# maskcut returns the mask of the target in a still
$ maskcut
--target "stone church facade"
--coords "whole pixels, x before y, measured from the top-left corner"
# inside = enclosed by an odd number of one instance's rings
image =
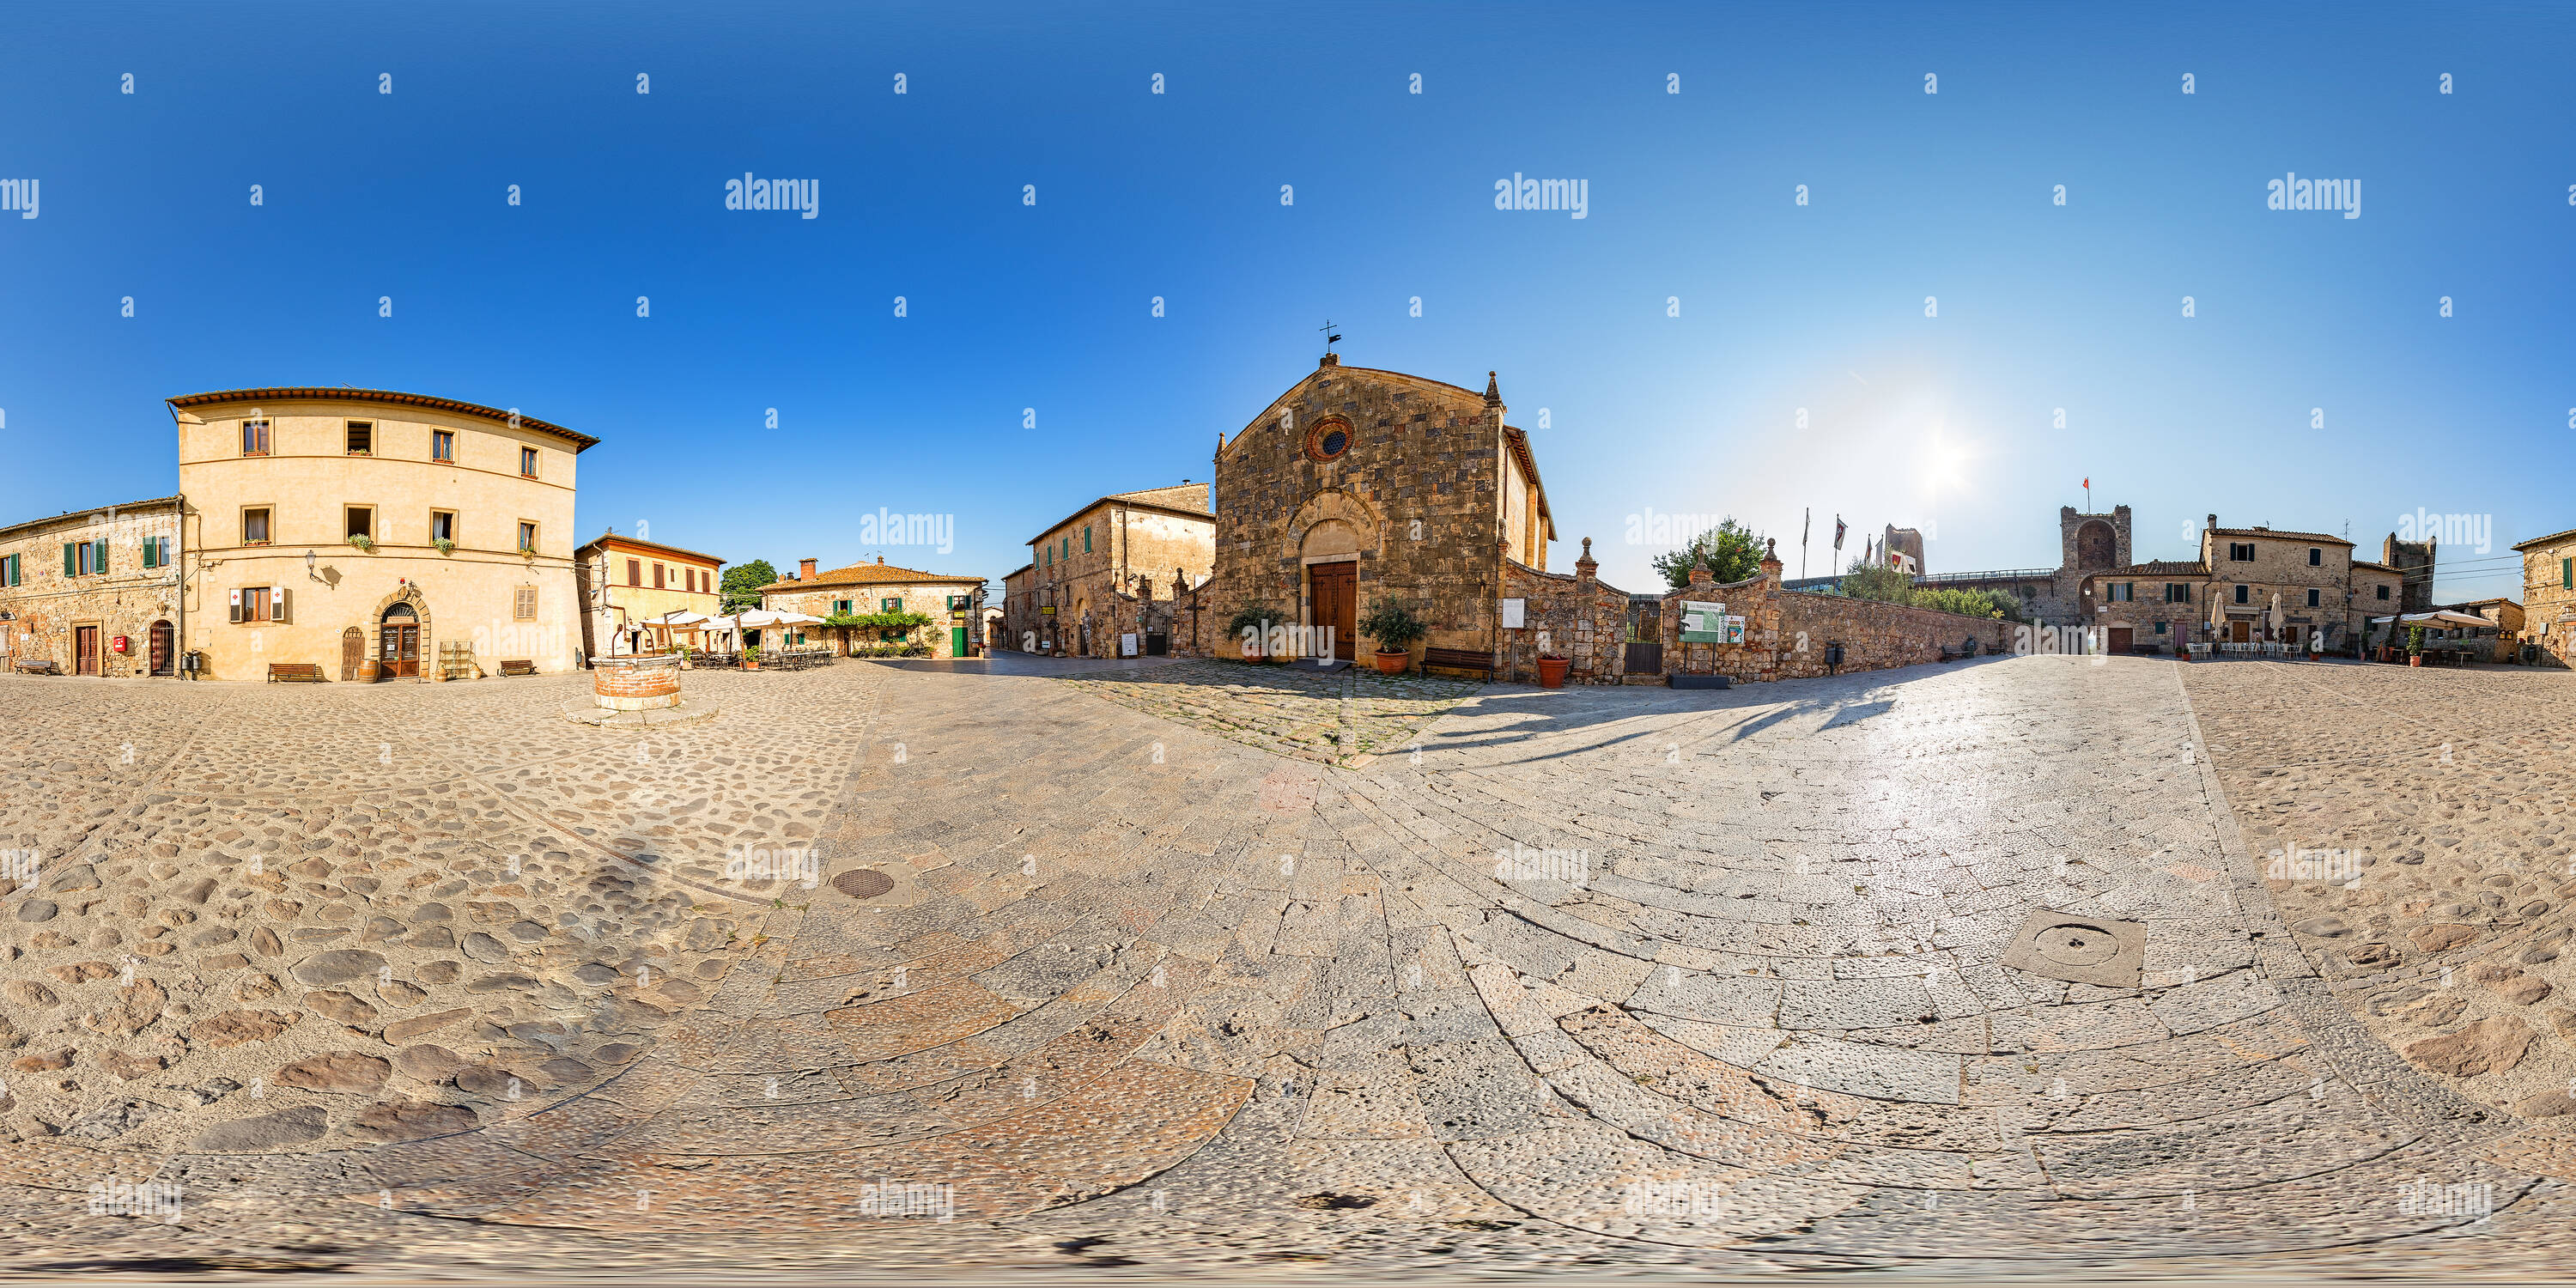
[[[1391,371],[1342,366],[1329,352],[1314,370],[1219,445],[1215,459],[1215,575],[1196,598],[1203,605],[1202,646],[1222,657],[1239,657],[1241,641],[1222,637],[1226,620],[1242,607],[1274,610],[1284,624],[1333,628],[1333,655],[1363,661],[1376,642],[1359,636],[1355,623],[1380,596],[1394,596],[1430,626],[1430,636],[1413,650],[1418,663],[1425,647],[1473,652],[1499,658],[1507,651],[1499,610],[1514,568],[1544,574],[1554,527],[1527,434],[1510,424],[1494,377],[1483,392]]]

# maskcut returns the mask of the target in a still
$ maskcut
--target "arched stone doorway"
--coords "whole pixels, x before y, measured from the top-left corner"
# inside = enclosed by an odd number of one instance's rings
[[[1326,518],[1315,523],[1305,531],[1299,552],[1305,575],[1304,597],[1305,625],[1332,632],[1329,644],[1319,639],[1314,642],[1313,652],[1346,661],[1356,658],[1359,564],[1362,534],[1352,521],[1342,518]]]
[[[162,677],[175,675],[175,631],[172,623],[165,619],[153,621],[148,632],[148,675]]]
[[[387,627],[395,627],[393,645],[398,654],[408,642],[414,664],[405,678],[426,678],[425,656],[431,649],[432,617],[424,598],[416,586],[405,585],[382,599],[366,621],[367,638],[359,678],[363,683],[398,677],[387,670]]]

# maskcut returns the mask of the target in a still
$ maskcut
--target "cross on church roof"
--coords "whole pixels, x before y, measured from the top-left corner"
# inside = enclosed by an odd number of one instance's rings
[[[1342,337],[1338,334],[1333,333],[1334,324],[1328,320],[1318,331],[1327,334],[1327,347],[1330,352],[1331,345],[1339,341]]]

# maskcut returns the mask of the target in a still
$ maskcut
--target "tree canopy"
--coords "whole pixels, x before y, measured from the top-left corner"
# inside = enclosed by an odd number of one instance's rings
[[[1653,558],[1652,566],[1667,579],[1670,589],[1681,590],[1689,585],[1689,571],[1695,560],[1706,562],[1716,583],[1729,583],[1749,579],[1757,573],[1766,548],[1763,537],[1728,516],[1716,526],[1696,536],[1688,546]]]
[[[765,560],[754,560],[727,568],[722,575],[720,586],[723,612],[730,614],[761,607],[760,589],[779,580],[773,566]]]

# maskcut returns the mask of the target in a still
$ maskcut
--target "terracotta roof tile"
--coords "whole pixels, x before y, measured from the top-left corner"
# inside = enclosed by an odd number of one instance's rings
[[[849,585],[951,584],[982,585],[986,579],[979,575],[943,575],[876,562],[858,564],[818,573],[813,580],[785,579],[760,588],[760,593]]]

